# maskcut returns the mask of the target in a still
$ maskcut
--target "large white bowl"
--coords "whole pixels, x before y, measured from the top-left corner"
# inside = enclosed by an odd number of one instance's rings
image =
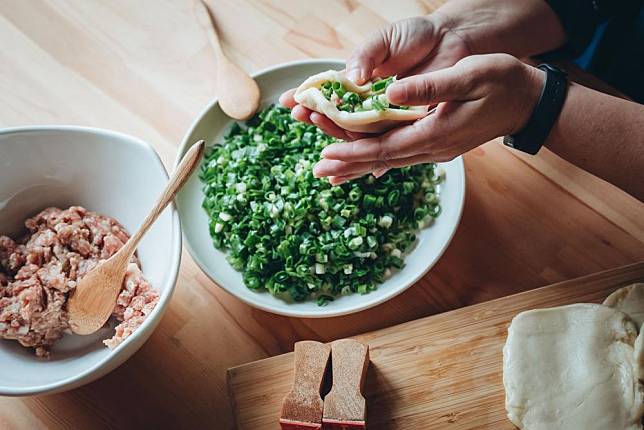
[[[76,205],[116,218],[131,232],[138,227],[167,182],[167,173],[155,151],[147,144],[137,139],[118,133],[91,128],[54,126],[41,126],[0,130],[0,233],[14,237],[25,232],[23,223],[26,218],[49,206],[66,207]],[[16,341],[0,340],[0,395],[18,396],[42,394],[68,390],[90,382],[113,370],[131,356],[149,337],[161,318],[175,286],[181,254],[181,237],[180,226],[175,208],[168,208],[160,217],[141,242],[138,252],[144,275],[161,294],[160,302],[141,327],[129,338],[114,350],[108,350],[101,341],[112,336],[112,332],[106,328],[91,336],[67,335],[53,348],[51,358],[47,360],[36,358],[32,351],[22,347]]]
[[[446,171],[446,182],[441,187],[441,197],[442,213],[432,226],[420,232],[417,245],[405,259],[406,267],[379,286],[377,290],[365,295],[356,294],[337,298],[324,307],[318,306],[315,301],[288,303],[265,292],[259,292],[248,289],[243,283],[241,274],[233,269],[227,261],[225,254],[214,248],[209,234],[208,219],[201,206],[204,196],[199,178],[195,174],[183,188],[176,201],[180,216],[187,248],[196,262],[211,279],[227,291],[250,305],[274,313],[290,316],[315,318],[336,316],[355,312],[372,307],[392,298],[412,285],[434,265],[447,247],[460,221],[465,196],[465,177],[463,161],[461,157],[440,165]],[[279,95],[285,90],[295,87],[309,76],[325,70],[344,68],[344,62],[336,60],[306,60],[279,65],[257,72],[254,76],[261,90],[263,107],[277,102]],[[203,138],[209,146],[221,141],[233,122],[221,110],[216,99],[201,113],[185,136],[177,157],[177,164],[192,143]]]

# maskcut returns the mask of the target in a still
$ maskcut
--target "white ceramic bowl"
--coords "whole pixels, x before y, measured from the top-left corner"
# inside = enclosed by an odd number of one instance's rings
[[[315,318],[336,316],[355,312],[369,308],[388,300],[405,290],[423,276],[436,262],[447,247],[460,221],[465,196],[465,177],[463,161],[461,157],[440,165],[446,171],[446,182],[441,187],[441,197],[442,213],[432,226],[420,232],[417,245],[405,259],[406,267],[378,286],[377,290],[365,295],[356,294],[337,298],[324,307],[318,306],[315,301],[288,303],[265,292],[259,292],[248,289],[243,283],[241,274],[233,269],[227,261],[225,254],[213,247],[209,232],[207,215],[201,207],[204,195],[198,175],[193,176],[178,195],[177,203],[187,248],[196,262],[211,279],[227,291],[250,305],[274,313],[290,316]],[[325,70],[344,68],[344,62],[336,60],[305,60],[276,66],[257,72],[254,76],[262,92],[262,107],[275,103],[282,92],[298,85],[307,77]],[[221,141],[232,122],[221,110],[215,99],[202,113],[185,136],[177,157],[177,163],[192,143],[203,138],[209,146]]]
[[[49,206],[67,207],[77,205],[116,218],[131,232],[137,228],[167,182],[167,173],[155,151],[147,144],[137,139],[118,133],[91,128],[55,126],[42,126],[0,130],[0,233],[14,237],[21,232],[25,233],[23,223],[26,218]],[[108,350],[101,341],[112,336],[112,330],[105,328],[91,336],[67,335],[53,348],[51,358],[47,360],[36,358],[32,351],[22,347],[16,341],[0,340],[0,395],[18,396],[42,394],[68,390],[90,382],[113,370],[131,356],[149,337],[161,318],[175,286],[181,254],[181,237],[180,226],[175,208],[168,208],[160,217],[141,242],[138,251],[144,275],[161,293],[160,303],[140,328],[129,338],[114,350]]]

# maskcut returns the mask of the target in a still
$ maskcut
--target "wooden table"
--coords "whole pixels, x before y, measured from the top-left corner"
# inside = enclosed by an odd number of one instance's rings
[[[233,429],[234,422],[228,400],[225,376],[226,368],[291,350],[294,341],[304,339],[330,340],[348,336],[644,259],[644,206],[618,190],[565,163],[545,150],[534,159],[522,156],[493,142],[466,154],[467,194],[462,223],[443,259],[418,284],[386,304],[359,314],[322,321],[280,317],[254,309],[223,292],[202,273],[185,252],[177,291],[162,322],[147,344],[123,366],[99,381],[69,393],[22,399],[0,398],[0,429],[184,428]],[[173,161],[177,145],[190,123],[214,95],[215,65],[205,29],[200,26],[198,16],[205,12],[196,0],[97,1],[79,0],[3,0],[0,5],[0,127],[33,124],[80,124],[118,130],[146,140],[157,149],[168,167]],[[311,57],[344,57],[368,32],[392,20],[430,12],[443,1],[327,0],[323,2],[263,0],[209,0],[229,55],[249,72],[277,63]]]

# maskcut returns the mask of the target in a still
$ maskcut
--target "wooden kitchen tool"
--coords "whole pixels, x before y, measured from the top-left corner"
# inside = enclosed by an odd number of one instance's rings
[[[369,398],[368,418],[369,430],[421,429],[480,430],[516,430],[506,417],[502,376],[502,349],[506,339],[508,325],[515,315],[525,310],[583,302],[601,303],[610,293],[624,285],[644,280],[644,262],[607,271],[402,324],[355,337],[362,342],[370,345],[371,368],[364,388]],[[279,418],[280,402],[289,389],[292,379],[292,354],[285,354],[233,368],[228,371],[229,387],[239,430],[255,430],[274,429]]]
[[[208,5],[202,0],[203,11],[199,10],[197,15],[202,26],[205,30],[216,57],[216,92],[219,106],[224,113],[234,119],[245,120],[251,117],[258,109],[260,102],[260,91],[256,82],[243,70],[226,56],[222,48],[217,32],[214,18]]]
[[[68,311],[70,327],[75,334],[88,335],[95,332],[101,328],[109,318],[114,309],[128,265],[141,239],[181,188],[199,164],[204,152],[205,142],[201,140],[194,144],[187,152],[171,177],[164,191],[136,233],[111,257],[101,263],[85,275],[79,282],[68,302]]]
[[[332,389],[324,398],[323,426],[325,430],[339,430],[366,429],[366,401],[363,395],[364,385],[369,364],[369,346],[352,339],[342,339],[332,342],[331,347],[332,377]]]
[[[303,341],[295,343],[294,354],[294,375],[292,388],[283,401],[279,422],[283,430],[309,430],[322,428],[323,404],[321,394],[331,350],[329,345],[313,341]]]

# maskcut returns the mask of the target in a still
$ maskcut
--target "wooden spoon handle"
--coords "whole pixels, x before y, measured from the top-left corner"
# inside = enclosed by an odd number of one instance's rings
[[[214,49],[217,58],[225,57],[215,23],[214,17],[207,3],[203,0],[201,0],[201,4],[205,13],[197,14],[198,20],[199,20],[207,35],[209,41],[211,45]]]
[[[143,222],[136,234],[129,240],[124,248],[132,255],[138,244],[144,235],[171,201],[172,202],[177,193],[183,185],[189,178],[199,163],[203,155],[205,148],[205,142],[201,140],[192,145],[192,146],[185,155],[182,160],[173,173],[163,193],[159,198],[153,208]]]

